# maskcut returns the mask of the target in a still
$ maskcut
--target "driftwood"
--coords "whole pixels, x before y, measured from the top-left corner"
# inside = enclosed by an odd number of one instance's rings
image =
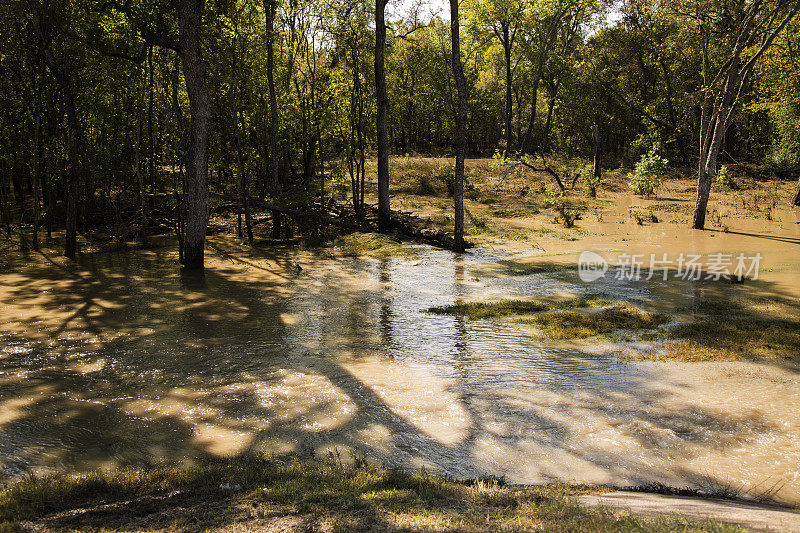
[[[296,218],[309,218],[348,230],[359,231],[377,231],[377,209],[372,205],[364,205],[364,222],[360,224],[310,211],[287,208],[254,198],[248,197],[250,205],[273,212],[279,213]],[[391,211],[390,217],[392,229],[397,236],[421,241],[440,248],[452,249],[454,242],[453,236],[444,231],[418,227],[421,220],[413,215],[395,211]],[[210,193],[210,196],[233,203],[239,203],[241,199],[220,193]],[[153,198],[176,198],[176,193],[160,193],[148,195]],[[474,248],[474,243],[465,243],[466,248]],[[339,215],[343,217],[347,215],[341,209]]]
[[[306,211],[282,207],[254,198],[248,196],[248,202],[252,205],[260,208],[298,218],[313,218],[321,221],[325,223],[352,230],[358,230],[363,229],[359,225],[337,219],[311,211]],[[210,193],[212,197],[218,198],[233,202],[239,202],[237,198],[217,193]]]

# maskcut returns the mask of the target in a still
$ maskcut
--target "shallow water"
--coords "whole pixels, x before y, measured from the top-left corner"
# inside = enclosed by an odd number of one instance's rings
[[[426,467],[458,477],[492,474],[520,484],[550,481],[627,484],[656,482],[709,489],[732,488],[757,494],[775,493],[780,501],[800,503],[800,374],[796,367],[753,363],[661,363],[628,361],[616,344],[551,342],[513,324],[434,315],[424,311],[433,306],[477,299],[606,292],[658,307],[678,307],[710,294],[747,290],[776,295],[797,280],[793,243],[787,243],[772,263],[790,265],[745,288],[716,284],[622,282],[609,279],[587,287],[570,268],[509,276],[508,267],[542,259],[526,251],[513,252],[480,248],[461,258],[444,251],[421,248],[419,259],[390,261],[338,259],[301,251],[245,252],[223,240],[214,240],[206,274],[201,278],[179,274],[171,246],[148,251],[84,255],[76,267],[56,259],[24,261],[7,254],[0,270],[3,304],[0,332],[0,476],[15,476],[31,470],[57,471],[185,463],[202,458],[264,451],[274,454],[335,449],[405,468]],[[549,257],[568,265],[574,256]]]

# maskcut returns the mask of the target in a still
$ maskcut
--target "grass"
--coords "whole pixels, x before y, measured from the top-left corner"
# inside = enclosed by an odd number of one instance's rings
[[[583,507],[574,498],[589,489],[559,484],[531,487],[509,487],[496,480],[453,481],[423,473],[409,474],[368,465],[362,460],[349,467],[334,458],[293,457],[281,460],[250,458],[214,461],[188,469],[163,469],[144,472],[126,471],[77,477],[57,476],[27,479],[0,490],[0,532],[7,533],[32,529],[173,531],[219,529],[251,530],[255,529],[361,531],[401,531],[412,530],[451,531],[547,530],[554,531],[739,531],[735,528],[711,521],[691,522],[678,516],[645,518],[623,512]],[[239,492],[220,490],[221,484],[240,484]]]
[[[749,298],[741,301],[716,299],[702,300],[687,308],[677,309],[678,313],[683,315],[682,323],[672,327],[667,332],[656,339],[663,341],[660,351],[641,356],[650,359],[672,359],[690,362],[750,360],[768,359],[773,360],[795,360],[800,354],[800,322],[796,320],[796,305],[769,299],[761,301],[757,298]]]
[[[496,302],[473,302],[430,308],[429,312],[442,315],[446,314],[462,316],[471,319],[483,319],[503,317],[516,317],[522,322],[533,324],[547,336],[560,339],[575,338],[586,338],[622,330],[640,330],[653,329],[670,320],[666,315],[645,311],[626,303],[611,299],[603,295],[590,295],[561,301],[549,302],[538,300],[507,300]]]
[[[412,249],[384,235],[373,233],[353,233],[337,239],[334,244],[338,251],[343,255],[351,257],[371,257],[379,259],[389,259],[398,257],[407,258],[411,258],[416,256],[416,252]]]
[[[800,322],[778,319],[750,319],[719,316],[705,320],[681,324],[671,329],[667,336],[672,341],[666,344],[666,357],[689,361],[756,359],[796,359],[800,353]]]
[[[499,317],[516,316],[540,312],[551,308],[551,305],[545,302],[532,300],[506,300],[498,302],[479,302],[461,303],[447,306],[435,307],[428,309],[428,312],[440,315],[453,315],[462,316],[472,319],[482,319]]]
[[[564,339],[580,339],[609,334],[620,330],[646,330],[655,328],[669,320],[665,315],[644,311],[636,307],[623,305],[605,308],[595,313],[583,313],[572,310],[561,310],[535,317],[532,322],[551,338]]]

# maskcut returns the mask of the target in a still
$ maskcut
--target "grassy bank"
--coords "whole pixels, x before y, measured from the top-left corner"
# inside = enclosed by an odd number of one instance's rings
[[[582,508],[574,498],[589,489],[558,485],[535,487],[510,487],[494,480],[450,481],[423,473],[409,475],[360,463],[349,467],[334,459],[292,458],[280,461],[241,459],[210,463],[192,468],[98,474],[76,478],[59,476],[30,479],[10,485],[0,492],[0,533],[37,529],[76,530],[191,530],[222,529],[251,530],[256,529],[350,531],[399,531],[414,530],[455,531],[539,530],[576,531],[733,531],[737,529],[712,522],[693,523],[681,518],[643,518],[603,509]]]

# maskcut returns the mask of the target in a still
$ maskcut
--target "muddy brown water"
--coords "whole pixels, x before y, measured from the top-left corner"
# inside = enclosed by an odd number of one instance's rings
[[[505,321],[473,321],[427,313],[429,307],[463,301],[533,296],[545,297],[603,292],[662,309],[689,305],[700,297],[740,290],[795,299],[800,285],[797,242],[728,234],[687,243],[698,250],[761,251],[766,257],[761,281],[743,286],[675,281],[647,283],[607,279],[588,285],[580,282],[573,267],[576,251],[589,247],[587,243],[552,244],[546,252],[479,248],[463,257],[421,246],[418,258],[401,260],[345,259],[296,250],[247,252],[221,239],[212,240],[208,269],[203,277],[180,274],[171,245],[137,252],[86,254],[73,266],[52,255],[23,259],[7,252],[0,261],[0,477],[15,477],[30,471],[71,471],[188,463],[204,458],[263,452],[274,454],[337,450],[407,469],[423,467],[462,478],[490,474],[518,484],[557,481],[627,485],[653,482],[711,490],[734,489],[755,494],[769,493],[782,502],[800,504],[800,373],[795,365],[771,363],[671,363],[629,361],[622,353],[638,347],[622,343],[551,341]],[[666,226],[636,244],[638,250],[676,250],[670,233],[686,230]],[[616,255],[629,248],[617,235],[593,239],[590,247]],[[557,267],[523,270],[543,262]]]

